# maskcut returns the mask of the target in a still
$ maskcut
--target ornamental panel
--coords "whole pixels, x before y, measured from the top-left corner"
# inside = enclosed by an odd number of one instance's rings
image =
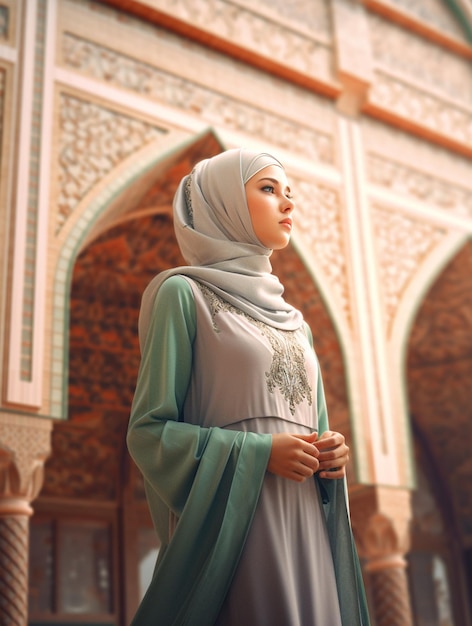
[[[252,9],[257,11],[259,7],[264,6],[277,13],[282,20],[287,19],[300,24],[314,33],[321,33],[325,35],[330,35],[332,31],[329,0],[318,0],[314,3],[313,0],[292,0],[288,2],[285,0],[258,0],[260,1],[250,3]]]
[[[165,130],[91,102],[79,99],[68,94],[61,94],[60,101],[59,179],[60,187],[58,202],[57,228],[58,232],[84,196],[116,166],[148,144],[164,134]]]
[[[470,60],[461,57],[396,25],[377,16],[371,15],[369,21],[374,62],[384,70],[388,69],[401,74],[417,88],[435,92],[441,92],[452,99],[461,101],[469,107],[472,100],[472,78],[470,68]]]
[[[300,232],[301,238],[316,264],[321,270],[327,283],[338,302],[338,306],[348,324],[351,324],[350,302],[346,268],[345,234],[342,216],[342,209],[341,198],[339,190],[321,183],[310,183],[297,180],[294,185],[297,191],[297,232]]]
[[[303,154],[307,158],[323,163],[334,164],[335,154],[332,135],[295,122],[288,118],[248,104],[241,100],[232,99],[228,95],[200,85],[198,83],[168,72],[95,43],[70,34],[65,34],[63,40],[63,58],[66,66],[106,83],[135,92],[145,97],[151,98],[194,115],[216,127],[221,127],[236,131]],[[325,106],[321,101],[313,100],[313,119],[326,117],[325,112],[318,116],[318,109]],[[307,96],[301,90],[290,87],[298,99]],[[256,72],[250,68],[244,69],[244,75],[256,78]],[[280,90],[290,88],[280,81]],[[265,76],[261,75],[261,80],[267,81]]]
[[[367,169],[369,182],[379,185],[400,196],[415,199],[458,216],[472,219],[472,191],[459,185],[454,184],[438,176],[434,176],[417,168],[410,167],[393,159],[388,159],[372,153],[367,156]]]
[[[159,0],[155,3],[156,8],[213,34],[219,38],[227,40],[254,51],[294,70],[313,75],[313,61],[316,57],[319,46],[315,42],[312,36],[306,35],[309,31],[304,23],[303,29],[288,28],[284,21],[284,15],[273,14],[269,16],[257,11],[257,5],[251,4],[249,9],[245,6],[220,0],[209,2],[205,0]],[[300,19],[300,6],[291,10],[291,16]],[[326,7],[326,0],[324,2],[311,19],[315,19],[319,11]],[[325,19],[319,23],[327,25],[328,20],[326,11],[324,11]]]
[[[375,71],[375,80],[369,92],[369,104],[379,107],[418,125],[426,128],[435,134],[440,134],[447,137],[448,141],[452,140],[469,147],[472,145],[472,111],[468,108],[457,106],[430,93],[424,89],[393,77],[382,71]]]
[[[472,189],[472,179],[470,175],[470,159],[445,148],[409,134],[401,129],[390,126],[371,118],[363,118],[361,123],[364,147],[366,155],[368,180],[397,194],[419,200],[423,199],[437,207],[446,209],[446,205],[457,215],[464,217],[470,216],[470,208]]]
[[[444,229],[426,223],[398,212],[394,212],[379,206],[372,206],[372,213],[373,225],[379,265],[379,284],[383,292],[383,297],[385,321],[389,335],[393,321],[400,302],[407,287],[410,283],[421,265],[425,262],[431,252],[447,233]]]
[[[441,0],[384,0],[385,4],[396,5],[401,9],[415,16],[420,22],[425,23],[438,30],[457,39],[467,42],[467,40],[462,29],[445,2]]]

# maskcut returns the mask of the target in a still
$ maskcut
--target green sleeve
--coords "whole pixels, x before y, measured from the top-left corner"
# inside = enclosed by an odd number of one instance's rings
[[[196,330],[195,323],[195,306],[190,286],[182,277],[174,276],[165,281],[159,290],[154,304],[150,327],[143,349],[139,373],[132,406],[127,438],[128,449],[148,484],[161,498],[170,510],[179,516],[185,503],[185,497],[193,475],[187,471],[186,456],[198,455],[201,435],[197,427],[183,424],[179,421],[191,374],[192,354],[192,345]]]
[[[195,626],[206,625],[216,619],[238,562],[257,504],[271,450],[271,435],[241,432],[218,428],[205,428],[180,421],[191,374],[192,360],[192,345],[196,331],[196,312],[192,290],[188,281],[180,276],[173,276],[164,282],[157,293],[151,324],[144,346],[127,436],[129,450],[144,477],[149,507],[161,544],[154,577],[133,621],[134,626],[173,625],[191,623]],[[169,514],[179,518],[175,530],[170,538]]]

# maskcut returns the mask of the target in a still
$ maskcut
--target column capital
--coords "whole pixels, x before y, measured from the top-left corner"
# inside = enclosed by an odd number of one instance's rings
[[[353,508],[352,523],[359,554],[364,561],[363,568],[368,578],[376,624],[380,626],[413,626],[413,621],[408,586],[406,554],[410,544],[410,523],[412,515],[410,490],[401,488],[376,486],[355,488],[350,504],[355,503]]]
[[[405,567],[405,561],[403,555],[408,552],[410,544],[410,524],[412,516],[411,503],[411,492],[407,489],[377,486],[356,489],[351,497],[351,504],[356,503],[353,507],[352,524],[360,556],[367,561],[366,570],[384,569],[391,567]]]
[[[43,484],[44,464],[51,451],[51,433],[53,424],[52,420],[8,413],[0,413],[0,515],[25,514],[31,513],[28,503],[32,501],[38,494]]]

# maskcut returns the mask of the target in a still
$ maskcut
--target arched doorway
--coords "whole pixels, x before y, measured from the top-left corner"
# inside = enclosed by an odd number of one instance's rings
[[[410,555],[410,581],[417,624],[466,626],[471,623],[470,589],[472,585],[472,457],[470,453],[470,444],[472,440],[472,366],[472,243],[468,241],[444,270],[428,293],[417,315],[410,338],[407,365],[409,400],[415,437],[416,460],[418,469],[418,487],[413,496],[412,548]]]

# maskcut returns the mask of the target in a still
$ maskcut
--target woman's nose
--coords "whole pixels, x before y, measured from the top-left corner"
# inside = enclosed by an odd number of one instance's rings
[[[284,213],[291,212],[295,209],[295,205],[292,199],[290,198],[285,197],[283,203],[283,209],[282,209]]]

